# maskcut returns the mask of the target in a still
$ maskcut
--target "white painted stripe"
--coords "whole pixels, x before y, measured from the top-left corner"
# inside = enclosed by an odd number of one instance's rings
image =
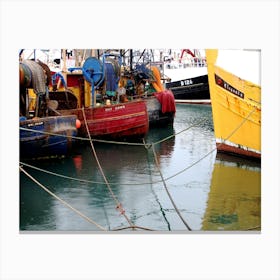
[[[195,99],[191,100],[185,99],[175,99],[175,103],[188,103],[199,104],[203,104],[208,103],[206,104],[211,104],[211,100],[209,99]]]

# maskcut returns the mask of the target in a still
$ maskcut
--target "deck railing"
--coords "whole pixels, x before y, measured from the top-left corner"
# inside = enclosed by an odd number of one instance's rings
[[[176,69],[192,67],[207,67],[206,59],[204,58],[191,58],[187,59],[182,62],[177,62],[166,63],[166,68],[171,69]]]

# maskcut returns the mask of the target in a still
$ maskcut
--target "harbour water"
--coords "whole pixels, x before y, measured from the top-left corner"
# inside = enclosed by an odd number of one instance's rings
[[[60,198],[107,230],[113,230],[128,227],[128,222],[116,208],[116,199],[121,203],[126,215],[134,225],[163,232],[188,230],[176,212],[163,184],[160,174],[162,174],[167,188],[182,217],[193,231],[219,231],[228,230],[232,231],[261,230],[261,168],[259,163],[216,153],[211,109],[211,105],[186,105],[176,104],[177,110],[173,128],[151,128],[146,138],[146,146],[94,143],[96,151],[101,165],[115,198],[108,189],[99,170],[90,145],[86,144],[80,147],[69,156],[62,159],[22,162],[22,166],[30,175]],[[73,232],[100,231],[100,229],[71,210],[44,190],[21,172],[20,177],[20,223],[19,227],[21,231],[69,231]],[[160,168],[160,172],[157,167],[152,147],[153,142],[156,156]],[[174,134],[174,137],[167,137]]]

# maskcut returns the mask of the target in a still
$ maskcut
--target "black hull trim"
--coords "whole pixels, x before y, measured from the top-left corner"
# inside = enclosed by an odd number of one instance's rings
[[[208,80],[208,75],[204,75],[202,76],[196,77],[174,82],[171,82],[166,84],[166,88],[171,90],[174,94],[175,100],[193,100],[191,101],[198,100],[209,100],[210,102],[210,96]]]

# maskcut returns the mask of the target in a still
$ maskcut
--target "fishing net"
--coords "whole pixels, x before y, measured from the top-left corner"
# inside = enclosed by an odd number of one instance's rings
[[[24,64],[25,64],[30,70],[32,74],[32,83],[34,92],[37,94],[46,92],[46,76],[42,67],[36,62],[32,60],[25,60],[21,63]]]

